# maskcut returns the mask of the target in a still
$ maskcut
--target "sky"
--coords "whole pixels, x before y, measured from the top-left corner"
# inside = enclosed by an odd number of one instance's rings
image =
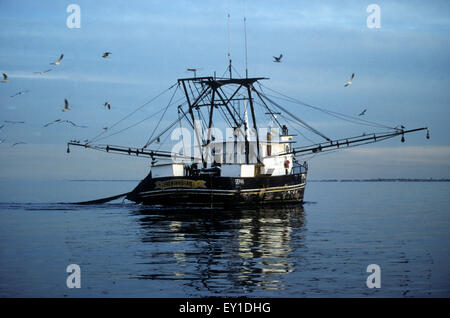
[[[450,100],[450,1],[259,1],[254,0],[202,1],[48,1],[0,0],[0,72],[8,74],[9,83],[0,83],[0,126],[6,124],[0,131],[0,179],[64,180],[69,179],[142,179],[149,172],[150,160],[73,148],[70,154],[66,154],[66,142],[72,139],[83,140],[92,138],[175,83],[178,78],[192,76],[186,68],[197,67],[199,76],[220,75],[226,70],[228,45],[227,14],[230,14],[230,51],[234,68],[241,74],[245,74],[243,18],[246,16],[249,76],[268,77],[264,85],[310,104],[354,116],[366,107],[365,119],[392,126],[403,125],[407,128],[429,127],[431,139],[427,140],[424,132],[407,135],[405,144],[398,137],[388,141],[343,151],[308,157],[311,179],[388,178],[450,178],[450,127],[448,123]],[[102,143],[140,147],[148,138],[159,119],[154,113],[168,102],[170,95],[165,94],[127,119],[119,129],[148,117],[141,125],[106,139]],[[366,127],[356,126],[294,104],[285,104],[286,108],[329,137],[341,138],[372,132]],[[72,3],[80,7],[80,28],[69,28],[66,21],[71,14],[67,9]],[[369,4],[377,4],[380,9],[380,28],[368,28]],[[89,128],[72,127],[66,124],[43,125],[56,119],[69,120]],[[170,111],[161,123],[168,123],[176,117],[176,111]],[[356,74],[352,86],[343,88],[352,73]],[[61,112],[67,97],[72,109],[68,112]],[[283,53],[282,63],[273,63],[273,57]],[[64,53],[61,65],[49,65]],[[100,57],[106,51],[113,52],[108,60]],[[3,121],[24,121],[24,124],[10,124]],[[103,105],[106,100],[112,104],[108,111]],[[53,69],[44,75],[34,73]],[[11,98],[20,91],[29,91]],[[298,139],[298,146],[306,141]],[[11,147],[18,142],[26,143]]]

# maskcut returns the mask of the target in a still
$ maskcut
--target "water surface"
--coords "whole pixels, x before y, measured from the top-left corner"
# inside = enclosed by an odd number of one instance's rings
[[[0,297],[194,297],[217,296],[278,297],[450,297],[450,183],[398,182],[312,182],[307,185],[304,206],[297,206],[233,210],[204,209],[200,210],[150,208],[120,201],[99,205],[82,206],[60,203],[92,199],[128,191],[136,185],[136,181],[120,182],[89,181],[17,182],[0,182]],[[81,268],[81,289],[66,288],[66,266],[77,263]],[[369,289],[366,285],[368,264],[378,264],[381,268],[381,289]]]

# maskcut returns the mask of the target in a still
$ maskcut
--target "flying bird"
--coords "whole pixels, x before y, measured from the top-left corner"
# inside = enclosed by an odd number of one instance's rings
[[[362,116],[366,113],[367,109],[365,109],[357,116]]]
[[[281,62],[281,59],[283,56],[281,53],[279,57],[277,57],[273,56],[274,60],[274,62],[278,62],[277,63]]]
[[[14,147],[21,144],[27,144],[24,142],[17,142],[13,144],[12,143],[11,147]]]
[[[106,107],[110,110],[111,108],[111,106],[109,102],[105,102],[104,105]]]
[[[103,58],[108,58],[111,56],[109,55],[113,53],[109,52],[105,52],[102,57]]]
[[[43,76],[47,73],[53,70],[51,69],[49,69],[44,71],[38,72],[33,72],[36,74],[41,74],[39,75]]]
[[[1,82],[3,83],[7,83],[9,81],[8,78],[7,74],[6,73],[2,73],[3,75],[3,80]]]
[[[346,87],[352,84],[352,81],[355,75],[356,74],[352,73],[350,80],[343,86]]]
[[[10,121],[6,120],[3,122],[11,124],[23,124],[26,122],[22,121]]]
[[[15,94],[10,96],[12,98],[19,95],[24,94],[30,91],[28,90],[24,90],[26,91],[19,91],[19,92]]]
[[[75,127],[83,128],[87,128],[87,126],[78,125],[75,123],[69,120],[63,120],[65,121],[61,121],[61,123],[68,123]]]
[[[66,123],[70,124],[75,127],[83,128],[87,128],[87,126],[84,126],[78,125],[75,123],[69,120],[65,120],[57,119],[44,125],[43,127],[47,127],[53,124],[58,123]]]
[[[60,65],[61,62],[64,56],[64,54],[61,54],[61,55],[56,62],[50,63],[52,65]]]
[[[65,105],[63,109],[62,110],[63,112],[68,111],[70,111],[69,104],[67,99],[65,99]]]
[[[47,127],[52,124],[57,123],[61,121],[61,119],[57,119],[44,125],[43,127]]]
[[[13,124],[23,124],[26,122],[22,121],[12,121],[6,120],[3,122]]]

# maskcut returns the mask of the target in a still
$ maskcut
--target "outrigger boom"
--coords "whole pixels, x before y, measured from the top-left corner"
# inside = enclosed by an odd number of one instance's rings
[[[293,154],[295,157],[313,153],[323,152],[333,150],[349,147],[353,147],[376,142],[392,138],[396,136],[402,135],[402,142],[404,142],[404,135],[410,133],[425,130],[427,131],[427,139],[429,139],[429,131],[427,127],[406,130],[400,129],[396,132],[390,133],[373,133],[369,135],[364,135],[342,139],[334,140],[327,142],[319,143],[307,146],[293,148],[291,152],[286,152],[275,155],[276,156],[283,156],[289,154]],[[202,159],[200,158],[185,156],[167,151],[155,150],[147,150],[143,148],[138,148],[118,146],[102,145],[92,145],[87,143],[69,142],[67,144],[67,152],[70,152],[69,146],[76,146],[114,153],[122,153],[132,155],[153,158],[151,159],[160,158],[187,159],[194,161]]]
[[[173,153],[167,151],[155,150],[146,150],[143,148],[138,148],[118,146],[102,145],[94,145],[86,143],[81,143],[72,141],[67,143],[67,152],[70,153],[70,146],[77,146],[96,150],[103,151],[110,153],[124,153],[124,154],[140,156],[154,159],[155,158],[171,158],[196,160],[196,158],[194,157],[185,156]]]
[[[402,135],[401,141],[404,142],[404,134],[425,130],[427,130],[427,139],[429,139],[429,131],[427,127],[422,127],[424,128],[419,128],[408,130],[399,129],[399,131],[391,133],[373,133],[369,135],[363,135],[344,139],[334,140],[327,142],[320,143],[308,146],[292,148],[294,149],[290,152],[284,153],[279,155],[283,155],[291,153],[295,156],[299,156],[304,155],[308,153],[315,153],[325,151],[335,150],[342,147],[351,147],[358,146],[366,144],[373,143],[392,138],[396,136]]]

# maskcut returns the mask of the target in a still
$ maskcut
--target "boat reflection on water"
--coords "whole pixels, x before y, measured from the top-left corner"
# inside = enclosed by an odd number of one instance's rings
[[[186,280],[185,286],[193,287],[198,292],[205,289],[210,292],[223,293],[241,293],[246,290],[251,291],[259,289],[283,289],[286,285],[288,274],[295,270],[296,265],[290,256],[294,246],[296,249],[304,247],[304,211],[301,205],[251,208],[229,210],[203,209],[163,209],[143,207],[137,212],[142,230],[141,240],[145,243],[149,243],[149,252],[141,255],[146,266],[136,277],[140,279],[167,280]]]

